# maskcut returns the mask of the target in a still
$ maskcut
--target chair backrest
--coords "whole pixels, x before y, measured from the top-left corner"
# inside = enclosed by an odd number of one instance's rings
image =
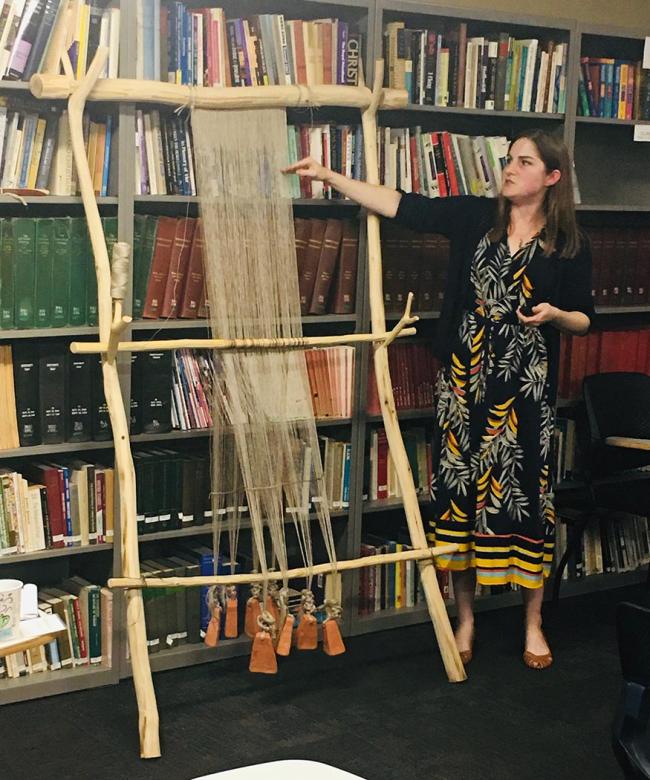
[[[624,680],[622,695],[613,724],[612,737],[612,746],[618,762],[626,777],[641,780],[650,780],[650,759],[647,752],[647,727],[650,714],[650,609],[624,601],[618,605],[616,616],[619,652]]]
[[[619,654],[623,676],[626,682],[635,683],[650,689],[650,608],[628,602],[621,602],[617,608],[616,617]]]
[[[588,467],[595,476],[607,472],[638,467],[650,463],[650,454],[646,452],[608,447],[604,444],[604,439],[610,436],[650,439],[650,375],[634,372],[607,372],[586,377],[583,383],[585,410]]]
[[[609,436],[620,436],[638,438],[650,438],[650,375],[634,372],[607,372],[585,377],[583,385],[583,392],[590,430],[594,440],[601,440]]]

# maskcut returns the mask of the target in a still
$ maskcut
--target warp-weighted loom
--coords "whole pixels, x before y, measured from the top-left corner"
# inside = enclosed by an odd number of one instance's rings
[[[328,575],[324,639],[334,655],[343,648],[335,621],[340,613],[339,572],[415,559],[448,679],[455,682],[466,679],[436,577],[433,557],[456,550],[453,544],[429,549],[395,408],[388,365],[388,348],[395,338],[414,334],[411,298],[399,323],[387,333],[383,301],[379,217],[367,215],[369,279],[372,333],[340,336],[302,337],[291,206],[280,172],[282,155],[286,155],[285,108],[299,106],[341,106],[361,109],[367,182],[377,185],[376,108],[398,108],[406,104],[406,92],[382,88],[383,62],[376,63],[373,92],[365,86],[290,86],[195,88],[156,82],[99,78],[108,50],[100,48],[84,80],[45,73],[33,77],[30,86],[36,98],[67,99],[73,152],[92,245],[98,287],[99,342],[72,343],[72,352],[101,354],[105,393],[112,425],[120,498],[120,536],[123,577],[110,579],[109,587],[126,589],[128,639],[138,706],[141,756],[147,758],[160,756],[158,714],[146,643],[142,588],[210,586],[212,618],[206,639],[213,645],[218,641],[221,608],[227,610],[230,585],[259,583],[260,591],[251,669],[272,672],[276,654],[288,653],[287,642],[301,627],[313,643],[316,628],[306,587],[298,629],[292,629],[286,602],[286,583],[291,579]],[[82,118],[86,100],[145,102],[189,107],[192,112],[197,177],[205,234],[208,287],[214,338],[135,342],[120,340],[131,318],[123,314],[129,263],[129,245],[117,243],[110,263],[84,148]],[[136,518],[135,475],[129,440],[129,425],[118,380],[117,352],[178,349],[187,347],[217,350],[223,378],[214,394],[213,513],[216,540],[227,527],[231,543],[240,530],[237,508],[244,500],[250,512],[256,572],[238,574],[145,580],[140,574]],[[330,562],[314,565],[311,553],[310,499],[325,496],[303,350],[310,347],[372,342],[378,390],[384,424],[399,483],[413,550],[337,562],[326,499],[313,504]],[[301,549],[304,567],[289,570],[284,535],[286,522],[292,521]],[[236,279],[226,280],[236,254],[237,267],[261,255],[267,284],[254,285],[255,266],[246,267]],[[272,539],[271,571],[265,547],[265,533]],[[259,141],[256,145],[246,141],[245,125]]]

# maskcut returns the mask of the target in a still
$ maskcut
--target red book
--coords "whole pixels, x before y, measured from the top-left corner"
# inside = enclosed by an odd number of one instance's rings
[[[204,284],[204,238],[201,219],[199,217],[196,221],[186,274],[184,287],[181,299],[179,318],[197,318],[199,303]]]
[[[22,475],[35,483],[45,485],[50,529],[53,548],[64,548],[67,534],[66,528],[65,497],[61,484],[58,468],[46,464],[26,463],[21,468]]]
[[[294,230],[296,254],[298,277],[299,281],[305,264],[305,262],[311,231],[312,221],[309,219],[295,217],[294,220]]]
[[[605,306],[609,306],[613,305],[613,290],[616,272],[614,263],[615,257],[614,258],[618,230],[615,228],[609,227],[603,229],[602,260],[600,267],[601,288],[600,289],[600,300],[596,299],[596,303]]]
[[[144,304],[143,317],[147,318],[156,319],[160,316],[170,263],[172,246],[176,230],[176,218],[163,216],[159,218],[150,272]]]
[[[636,360],[634,370],[641,373],[650,373],[650,329],[644,329],[639,331]]]
[[[585,370],[585,376],[590,376],[598,373],[600,360],[601,332],[590,332],[587,337],[588,344],[587,353],[587,358]]]
[[[447,130],[440,133],[442,147],[449,184],[449,195],[456,196],[460,195],[457,178],[452,151],[450,134]]]
[[[582,385],[586,370],[588,348],[589,344],[587,337],[574,337],[572,338],[570,362],[569,379],[568,398],[573,400],[580,398],[582,391]]]
[[[325,234],[326,224],[326,220],[316,219],[312,219],[311,230],[308,245],[304,257],[304,263],[300,269],[299,278],[299,288],[301,312],[304,315],[308,314],[313,294],[322,245]]]
[[[377,500],[384,500],[388,498],[388,441],[384,429],[377,431]]]
[[[608,305],[613,306],[621,305],[622,300],[625,287],[625,282],[627,255],[627,232],[625,228],[618,228],[615,233],[614,248],[613,256],[608,258],[611,264],[610,285],[610,292]]]
[[[619,343],[618,360],[617,365],[621,367],[616,370],[627,371],[635,371],[637,356],[640,331],[636,330],[628,330],[620,333]]]
[[[343,221],[343,228],[336,283],[331,310],[333,314],[352,314],[355,310],[355,304],[358,258],[359,228],[358,222],[347,219]]]
[[[601,333],[601,347],[599,363],[599,372],[612,372],[629,370],[626,364],[626,360],[623,354],[623,348],[624,344],[623,331],[605,331]]]
[[[369,361],[368,381],[366,405],[367,413],[369,415],[377,415],[381,414],[381,409],[379,399],[373,358],[371,357]]]
[[[435,268],[434,261],[435,245],[436,235],[427,233],[422,235],[422,246],[419,259],[419,285],[417,298],[414,303],[414,311],[419,312],[426,312],[434,310],[435,290]]]
[[[591,245],[592,257],[592,296],[596,304],[600,305],[602,302],[601,284],[602,280],[602,248],[603,240],[602,229],[596,228],[589,228],[588,233]]]
[[[637,267],[638,254],[639,234],[638,228],[634,227],[629,227],[625,229],[626,240],[625,255],[623,278],[623,288],[621,291],[621,305],[633,305],[636,297],[638,272]]]
[[[444,154],[442,148],[440,137],[441,134],[437,132],[431,132],[431,139],[433,148],[436,171],[436,177],[438,182],[440,197],[446,197],[449,193],[447,183],[447,175],[445,171]]]
[[[319,257],[309,312],[316,315],[326,313],[327,304],[341,244],[343,226],[340,219],[331,218],[327,220]]]
[[[650,228],[642,228],[639,230],[638,245],[638,251],[636,267],[636,280],[637,286],[635,304],[642,305],[646,303],[650,303]]]
[[[411,165],[412,192],[420,193],[421,181],[419,166],[419,157],[417,147],[417,140],[414,133],[409,138]]]
[[[197,309],[197,317],[200,319],[207,319],[209,314],[209,302],[207,299],[206,294],[205,283],[201,291],[201,295]]]
[[[381,234],[382,260],[383,284],[383,296],[385,312],[392,312],[397,310],[396,297],[397,299],[397,277],[399,265],[398,246],[398,235],[396,225],[392,224],[382,225]]]
[[[161,316],[167,318],[176,318],[178,314],[189,263],[190,253],[195,226],[195,218],[178,218],[176,225],[175,235],[172,246],[169,267],[161,311]]]
[[[303,20],[293,20],[286,23],[293,31],[293,36],[295,44],[294,49],[294,66],[297,82],[298,84],[307,85],[307,75],[303,24]]]

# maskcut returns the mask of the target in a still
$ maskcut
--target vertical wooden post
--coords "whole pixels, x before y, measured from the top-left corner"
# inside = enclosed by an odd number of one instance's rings
[[[394,401],[388,361],[388,347],[384,342],[374,345],[375,372],[383,420],[390,450],[399,482],[411,541],[415,548],[424,548],[428,546],[412,475],[400,429]],[[420,576],[429,612],[449,681],[458,682],[466,680],[466,673],[456,646],[444,601],[440,592],[434,566],[430,559],[418,562]],[[368,213],[367,220],[369,287],[372,333],[384,333],[386,329],[382,284],[382,267],[379,218],[376,214]],[[377,136],[376,113],[380,98],[383,79],[383,60],[378,60],[375,66],[373,89],[373,101],[362,113],[362,121],[367,181],[371,184],[379,184],[377,152]]]
[[[129,440],[129,426],[121,391],[116,361],[115,339],[123,325],[120,303],[115,308],[115,322],[111,294],[111,270],[101,220],[95,197],[84,146],[82,124],[85,102],[108,56],[108,48],[100,47],[86,75],[69,98],[68,107],[73,154],[92,245],[97,282],[100,342],[113,345],[108,353],[101,354],[105,394],[113,432],[116,468],[120,489],[121,544],[123,573],[135,577],[140,576],[136,513],[135,475]],[[130,588],[127,592],[127,628],[134,683],[139,713],[140,751],[143,758],[160,757],[159,720],[147,649],[142,590]]]

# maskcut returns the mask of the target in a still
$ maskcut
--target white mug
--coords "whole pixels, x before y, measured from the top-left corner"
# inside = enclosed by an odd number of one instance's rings
[[[20,618],[21,594],[23,583],[22,581],[13,579],[0,579],[0,640],[5,641],[14,638],[18,633]]]

